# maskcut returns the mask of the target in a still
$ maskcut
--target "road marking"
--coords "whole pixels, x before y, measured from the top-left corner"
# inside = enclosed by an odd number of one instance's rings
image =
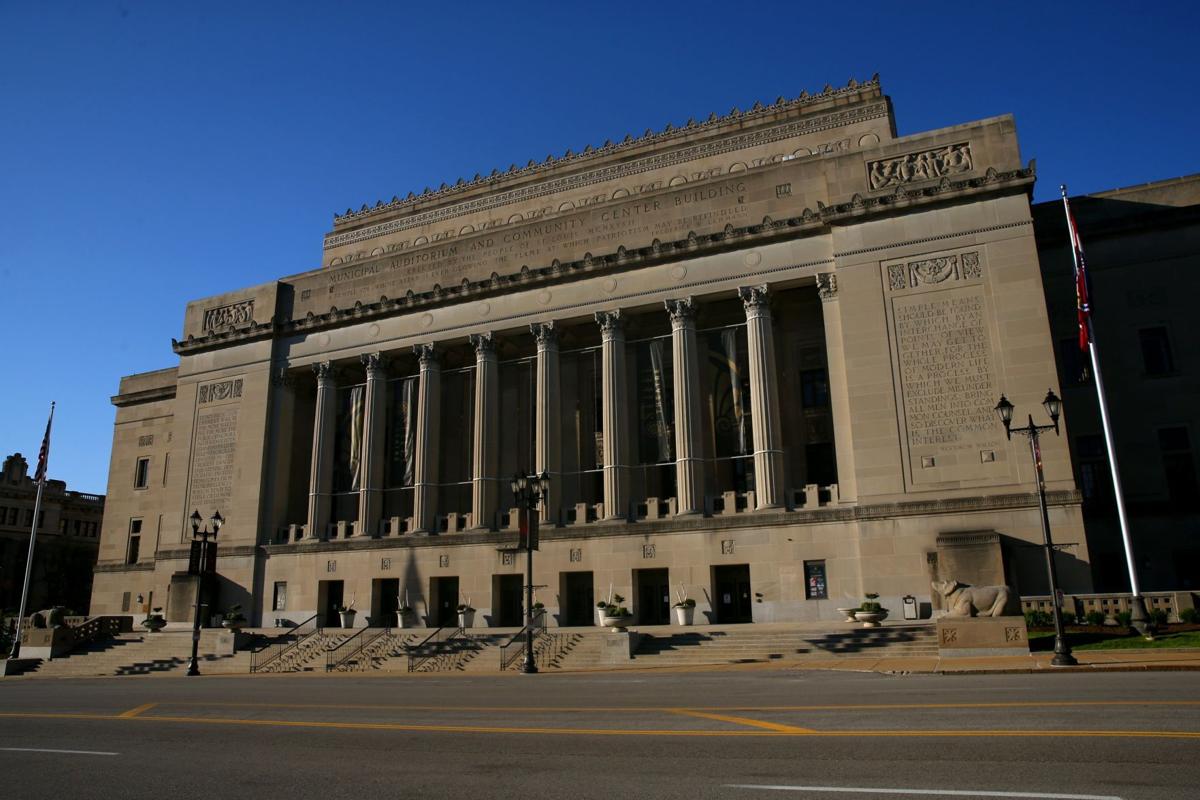
[[[701,718],[766,729],[784,733],[814,733],[812,729],[753,719],[737,716],[726,715],[679,708],[681,709],[671,709],[673,713],[686,716]]]
[[[0,747],[0,751],[11,752],[21,752],[44,753],[82,755],[115,756],[121,755],[119,753],[113,752],[61,749]]]
[[[144,712],[156,707],[159,703],[147,703],[124,712],[119,715],[120,718],[133,718],[138,716]]]
[[[965,790],[934,790],[910,789],[803,786],[730,784],[722,788],[728,788],[836,793],[879,794],[922,796],[934,796],[1016,798],[1028,800],[1123,800],[1119,796],[1107,795],[1014,792],[1010,791],[981,790],[977,791]]]

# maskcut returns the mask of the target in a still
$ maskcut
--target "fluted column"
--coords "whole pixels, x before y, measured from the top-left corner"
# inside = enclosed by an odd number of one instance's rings
[[[331,512],[335,428],[336,424],[336,386],[331,362],[320,362],[312,365],[317,381],[316,403],[313,427],[313,437],[311,458],[308,511],[305,532],[305,539],[324,539]]]
[[[857,492],[847,373],[845,359],[843,333],[836,273],[822,273],[817,275],[817,289],[822,302],[831,411],[833,420],[835,452],[838,480],[838,502],[857,502]]]
[[[557,524],[559,520],[561,497],[561,412],[560,363],[557,333],[554,322],[532,323],[530,328],[537,342],[535,436],[535,470],[540,474],[544,472],[550,476],[549,488],[540,510],[540,519],[550,524]]]
[[[672,322],[672,339],[677,499],[677,514],[684,515],[703,513],[704,469],[702,454],[702,425],[700,391],[700,364],[695,322],[696,305],[692,297],[664,301]]]
[[[747,337],[755,470],[756,509],[774,508],[783,505],[783,465],[776,367],[775,363],[772,320],[770,311],[768,287],[765,285],[739,288],[739,295],[744,303],[747,319]]]
[[[629,513],[628,443],[628,422],[626,400],[626,373],[625,340],[620,309],[606,312],[596,312],[595,318],[602,331],[602,430],[604,453],[604,493],[605,515],[607,519],[628,519]]]
[[[419,356],[419,378],[415,444],[416,458],[414,474],[414,534],[437,534],[436,513],[437,473],[438,469],[438,447],[440,428],[440,365],[435,345],[431,343],[415,346],[413,351]]]
[[[386,409],[386,376],[384,360],[380,353],[361,354],[360,359],[366,370],[366,379],[363,418],[363,431],[360,458],[360,482],[358,516],[355,534],[374,537],[378,535],[382,511],[382,495],[385,451]]]
[[[494,335],[490,333],[470,335],[470,341],[476,352],[476,372],[475,379],[472,480],[472,528],[477,529],[489,529],[493,527],[498,498],[499,440],[499,376]]]

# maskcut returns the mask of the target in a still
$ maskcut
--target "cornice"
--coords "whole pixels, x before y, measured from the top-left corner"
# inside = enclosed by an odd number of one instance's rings
[[[876,74],[863,83],[852,78],[845,87],[836,89],[827,84],[819,94],[811,95],[806,91],[790,101],[781,96],[769,106],[758,102],[744,112],[735,107],[727,115],[719,116],[714,112],[702,123],[691,119],[679,129],[669,123],[660,133],[648,129],[640,138],[629,134],[619,143],[608,141],[598,148],[588,146],[576,154],[569,149],[559,158],[550,155],[542,162],[529,161],[525,167],[518,168],[514,163],[505,173],[495,168],[488,176],[477,175],[469,181],[460,178],[452,185],[443,184],[436,191],[427,187],[419,194],[411,192],[404,199],[394,196],[390,202],[377,201],[374,207],[365,204],[357,211],[348,208],[344,214],[334,214],[334,226],[341,225],[430,202],[438,202],[483,186],[494,188],[549,171],[586,164],[628,151],[682,139],[699,133],[703,134],[731,124],[747,125],[782,112],[793,111],[835,99],[879,89],[880,77]],[[326,249],[355,240],[341,238],[353,232],[327,238]]]
[[[507,275],[492,274],[492,278],[418,292],[411,290],[399,299],[382,296],[374,303],[355,302],[353,307],[342,309],[333,306],[326,314],[309,313],[304,319],[280,321],[198,337],[191,336],[184,342],[172,340],[174,352],[184,355],[273,336],[313,332],[398,315],[418,309],[443,306],[529,288],[679,260],[714,255],[726,251],[753,247],[828,231],[831,227],[856,223],[864,219],[998,192],[1029,191],[1034,183],[1034,162],[1026,168],[999,172],[990,166],[982,176],[957,180],[946,178],[923,187],[901,186],[895,190],[864,195],[855,193],[850,201],[827,206],[818,200],[816,210],[805,208],[798,216],[777,220],[767,215],[758,223],[740,227],[729,225],[722,231],[665,242],[656,239],[647,247],[628,249],[622,245],[613,252],[597,256],[588,253],[581,259],[569,262],[552,261],[548,266],[523,268]]]
[[[130,393],[111,396],[110,401],[114,406],[123,407],[161,400],[173,399],[176,395],[176,388],[173,384],[169,386],[159,387]],[[176,343],[176,339],[172,339],[173,347]]]

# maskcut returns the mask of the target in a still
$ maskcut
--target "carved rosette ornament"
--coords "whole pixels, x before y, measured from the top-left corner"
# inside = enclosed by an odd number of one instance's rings
[[[664,302],[665,306],[670,315],[672,323],[678,324],[694,320],[697,309],[697,305],[693,297],[690,296],[682,299],[669,299]]]
[[[413,346],[413,353],[418,356],[421,367],[426,367],[438,364],[439,354],[435,343],[426,343]]]
[[[478,357],[479,356],[490,354],[494,354],[496,344],[494,332],[487,332],[479,334],[473,334],[469,336],[470,343],[475,350]]]
[[[833,273],[818,273],[816,277],[816,283],[819,296],[822,301],[828,301],[836,299],[838,290],[837,281],[837,276]]]
[[[328,361],[312,363],[312,369],[317,379],[318,384],[331,383],[334,377],[334,373],[332,363]]]
[[[603,334],[610,335],[620,331],[622,327],[621,309],[616,309],[611,311],[607,311],[595,312],[594,316],[595,320],[600,326]]]
[[[759,286],[747,287],[739,287],[738,293],[744,304],[747,315],[758,314],[769,312],[769,303],[770,295],[768,285],[764,284]]]
[[[558,335],[554,320],[550,321],[537,323],[531,323],[530,328],[531,332],[534,336],[539,348],[552,347],[557,346],[558,340]]]

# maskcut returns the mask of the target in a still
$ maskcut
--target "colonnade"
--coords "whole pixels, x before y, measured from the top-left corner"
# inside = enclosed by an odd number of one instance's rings
[[[761,285],[738,289],[746,313],[756,510],[784,507],[784,462],[769,286]],[[678,516],[704,513],[704,473],[700,349],[695,320],[697,305],[692,296],[664,302],[671,319],[674,391],[674,434]],[[624,321],[620,308],[594,314],[601,331],[602,385],[603,517],[611,520],[630,519],[634,499],[630,495],[633,452],[629,436]],[[476,353],[473,435],[471,528],[486,529],[493,525],[506,479],[496,474],[500,460],[499,368],[493,332],[469,336]],[[428,534],[437,532],[437,488],[441,374],[437,345],[430,343],[413,347],[419,361],[415,442],[413,533]],[[550,495],[542,510],[543,520],[555,522],[561,500],[561,410],[558,330],[553,320],[530,325],[536,344],[535,470],[550,474]],[[381,527],[384,472],[386,393],[383,354],[371,353],[360,356],[367,375],[361,448],[357,535],[376,535]],[[336,412],[334,372],[329,361],[312,365],[317,378],[308,507],[305,539],[322,538],[330,521]],[[823,302],[841,501],[854,500],[853,466],[840,314],[836,301],[836,281],[833,274],[818,276],[818,289]]]

